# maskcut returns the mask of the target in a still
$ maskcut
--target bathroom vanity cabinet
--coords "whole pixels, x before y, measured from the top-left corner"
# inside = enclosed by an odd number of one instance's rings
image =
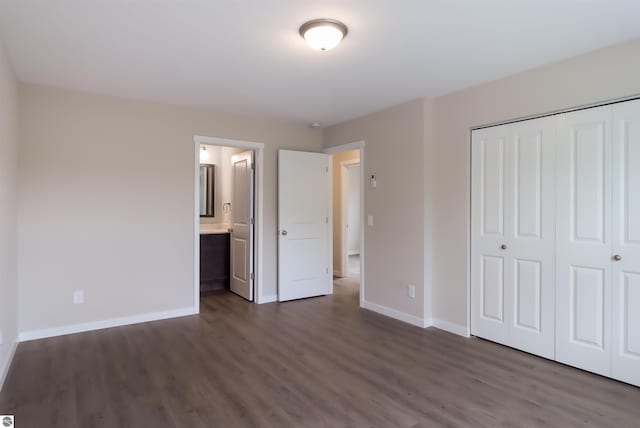
[[[230,234],[227,232],[223,233],[218,232],[214,233],[200,233],[200,290],[201,294],[205,293],[225,291],[230,289]]]

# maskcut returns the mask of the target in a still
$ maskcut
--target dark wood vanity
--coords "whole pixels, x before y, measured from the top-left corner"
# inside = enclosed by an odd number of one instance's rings
[[[228,291],[230,286],[230,233],[200,233],[200,290],[201,294]]]

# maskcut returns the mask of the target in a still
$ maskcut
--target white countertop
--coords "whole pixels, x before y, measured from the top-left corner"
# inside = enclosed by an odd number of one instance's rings
[[[200,224],[200,234],[224,234],[229,233],[228,230],[229,226],[228,225],[218,224]]]

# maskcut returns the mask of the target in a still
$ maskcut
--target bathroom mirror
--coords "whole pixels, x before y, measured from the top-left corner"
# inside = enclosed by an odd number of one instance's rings
[[[215,165],[211,164],[200,164],[200,217],[214,217],[214,195],[215,173]]]

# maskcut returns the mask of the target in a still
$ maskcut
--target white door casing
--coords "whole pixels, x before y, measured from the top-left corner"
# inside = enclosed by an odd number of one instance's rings
[[[640,100],[612,105],[613,121],[613,183],[612,298],[612,377],[640,386]]]
[[[472,304],[472,334],[549,358],[554,358],[554,264],[554,242],[555,234],[554,209],[555,179],[554,146],[555,120],[548,118],[534,120],[472,131]]]
[[[611,106],[605,106],[559,115],[557,133],[557,242],[556,287],[557,310],[556,315],[556,360],[603,375],[611,376],[611,223]]]
[[[253,151],[247,151],[231,157],[232,167],[231,220],[230,251],[230,290],[250,301],[254,300],[253,271],[254,211],[253,207],[254,195],[254,184]]]
[[[330,156],[326,154],[283,150],[279,150],[278,155],[278,287],[279,302],[328,294],[332,293],[332,273],[330,269],[331,246],[329,217],[331,213],[331,189]]]

